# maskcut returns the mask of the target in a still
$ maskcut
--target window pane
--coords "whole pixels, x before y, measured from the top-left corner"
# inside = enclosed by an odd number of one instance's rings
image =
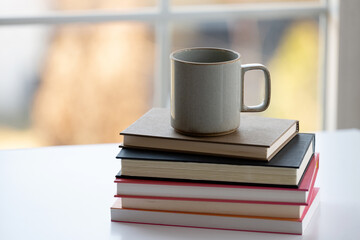
[[[207,1],[201,0],[172,0],[172,4],[175,6],[190,5],[199,5],[218,4],[240,4],[245,3],[243,4],[260,3],[274,3],[285,2],[283,3],[290,2],[318,2],[321,0],[205,0]]]
[[[105,9],[114,10],[132,10],[145,7],[155,7],[157,3],[157,0],[140,0],[142,1],[122,0],[119,1],[115,0],[87,0],[83,1],[65,0],[0,0],[0,14],[4,14],[8,15],[15,14],[25,14],[30,13],[30,14],[42,12],[46,11],[63,10],[87,10],[96,9],[107,10]]]
[[[217,47],[233,49],[242,55],[242,63],[261,63],[267,66],[271,72],[272,82],[272,97],[270,107],[262,115],[279,118],[300,119],[300,131],[311,131],[320,130],[322,114],[320,104],[321,99],[319,85],[319,67],[318,54],[319,50],[318,41],[319,36],[318,23],[317,19],[283,19],[281,20],[242,20],[230,22],[214,22],[193,24],[187,23],[174,25],[173,40],[173,50],[188,47]],[[249,105],[259,104],[262,100],[263,92],[263,77],[261,72],[251,71],[245,74],[245,103]]]
[[[43,145],[82,144],[92,143],[121,142],[119,132],[125,128],[145,112],[152,106],[154,64],[154,30],[153,26],[141,23],[123,23],[84,25],[67,25],[55,28],[34,26],[18,27],[4,27],[0,29],[0,61],[2,68],[0,75],[0,148],[37,146]]]

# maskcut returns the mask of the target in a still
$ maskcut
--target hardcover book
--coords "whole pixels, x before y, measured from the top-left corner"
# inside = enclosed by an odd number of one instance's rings
[[[263,184],[282,185],[297,186],[315,150],[315,134],[297,134],[286,146],[282,148],[274,158],[269,162],[249,160],[241,158],[228,158],[224,157],[188,154],[171,152],[131,149],[123,148],[116,157],[122,159],[121,176],[164,178],[213,181]]]
[[[214,155],[242,157],[253,159],[259,159],[269,161],[284,146],[295,136],[299,129],[299,123],[295,120],[268,118],[251,115],[241,114],[240,125],[238,130],[228,135],[213,137],[196,137],[186,136],[176,132],[171,126],[170,121],[170,113],[168,109],[156,108],[152,109],[119,134],[124,135],[124,147],[151,149]]]
[[[216,184],[207,182],[175,181],[150,180],[139,178],[123,178],[119,175],[115,182],[117,185],[117,192],[116,197],[139,197],[137,196],[149,197],[182,198],[224,200],[239,200],[248,201],[271,202],[283,202],[303,204],[309,204],[309,194],[314,186],[319,166],[319,154],[315,153],[313,158],[309,164],[298,188],[252,186],[239,184]]]
[[[186,212],[195,213],[203,213],[229,215],[242,215],[251,216],[268,217],[291,218],[300,218],[307,204],[289,203],[251,201],[237,200],[202,199],[184,198],[181,197],[175,198],[144,196],[121,196],[122,208],[129,209],[157,210],[162,211]],[[313,189],[310,193],[310,199],[313,193]]]
[[[296,219],[292,218],[257,217],[237,215],[236,216],[232,215],[189,213],[169,211],[142,210],[140,209],[126,209],[122,207],[121,199],[117,199],[111,209],[111,221],[132,223],[147,224],[162,225],[184,227],[207,228],[213,229],[236,230],[278,233],[299,234],[303,234],[313,215],[319,203],[319,189],[314,187],[314,193],[310,202],[310,205],[306,206],[302,214],[301,218]]]

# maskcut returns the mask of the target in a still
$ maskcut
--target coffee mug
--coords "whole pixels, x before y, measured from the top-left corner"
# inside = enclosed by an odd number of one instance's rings
[[[203,136],[216,136],[230,133],[238,129],[240,125],[240,112],[258,112],[266,110],[270,102],[270,74],[267,68],[259,63],[241,65],[241,59],[240,54],[232,50],[217,48],[190,48],[176,51],[170,55],[171,63],[171,125],[176,131],[186,135]],[[265,97],[261,104],[254,106],[248,106],[244,105],[244,76],[246,72],[252,70],[259,70],[263,71],[265,78]]]

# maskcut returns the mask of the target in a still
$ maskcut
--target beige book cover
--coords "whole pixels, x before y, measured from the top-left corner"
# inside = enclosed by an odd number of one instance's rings
[[[124,147],[131,147],[146,148],[171,151],[177,151],[216,155],[237,156],[267,160],[270,160],[276,152],[296,135],[298,131],[298,121],[294,120],[261,117],[253,114],[241,114],[240,126],[237,131],[227,135],[212,137],[195,137],[183,135],[177,132],[171,127],[170,120],[170,110],[161,108],[153,108],[136,121],[126,129],[120,133],[124,138]]]

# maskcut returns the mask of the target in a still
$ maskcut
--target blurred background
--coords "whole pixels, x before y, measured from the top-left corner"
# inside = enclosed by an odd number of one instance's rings
[[[0,25],[0,149],[19,148],[58,145],[121,142],[120,132],[154,106],[156,67],[159,62],[157,51],[156,28],[157,22],[137,21],[120,21],[105,23],[72,23],[61,25]],[[272,78],[272,99],[269,109],[261,114],[270,117],[296,119],[300,120],[300,131],[311,132],[323,129],[322,87],[321,74],[319,17],[308,17],[219,19],[203,21],[179,20],[172,22],[169,34],[170,44],[170,51],[187,47],[218,47],[232,49],[241,53],[243,63],[262,63],[269,68]],[[2,0],[0,4],[0,15],[5,16],[40,13],[46,11],[113,10],[134,11],[138,9],[157,7],[159,3],[154,0],[133,1],[97,0]],[[263,92],[261,71],[247,73],[245,104],[256,104],[261,101]],[[276,1],[224,0],[172,0],[171,7],[187,7],[212,4],[222,6],[228,4],[260,4]]]

